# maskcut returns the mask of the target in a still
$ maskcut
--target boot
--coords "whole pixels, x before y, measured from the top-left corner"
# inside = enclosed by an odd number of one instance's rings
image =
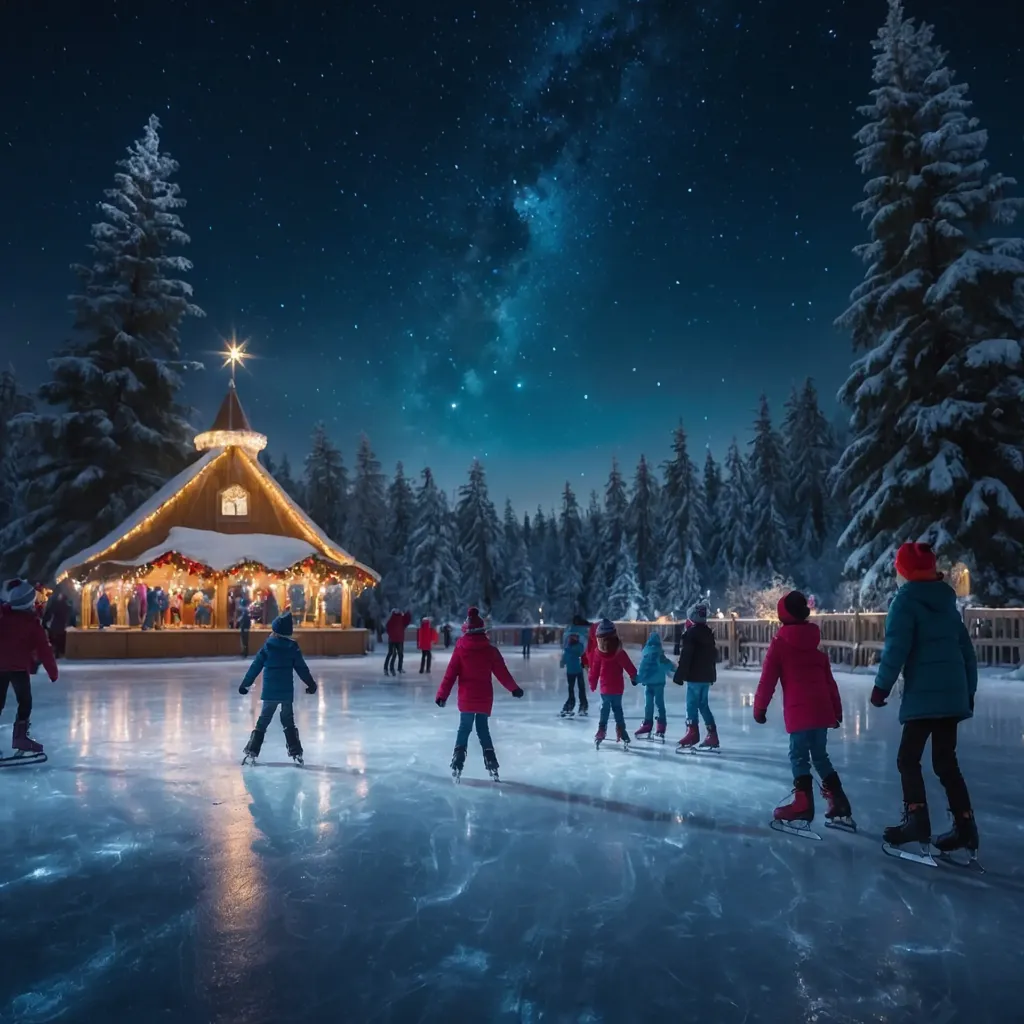
[[[303,749],[301,745],[297,728],[293,726],[284,728],[288,756],[292,757],[299,765],[303,764]]]
[[[891,826],[884,829],[883,834],[883,841],[892,846],[900,846],[910,843],[928,844],[931,837],[930,819],[927,804],[906,804],[901,824],[897,826]]]
[[[249,762],[254,764],[260,752],[265,736],[264,732],[258,729],[253,729],[251,733],[250,738],[243,751],[244,756],[243,763]]]
[[[28,736],[29,722],[26,720],[19,720],[14,723],[13,727],[12,746],[14,750],[32,754],[42,754],[44,749],[43,745],[32,739]]]
[[[793,799],[790,803],[777,807],[772,814],[775,820],[787,822],[796,821],[812,821],[814,817],[813,786],[813,779],[809,774],[794,779]]]
[[[598,749],[606,737],[606,728],[600,725],[595,735],[595,745]]]
[[[656,738],[660,739],[664,744],[667,721],[659,719],[656,724]]]
[[[640,738],[645,736],[649,738],[652,731],[653,723],[646,719],[635,733],[635,738]]]
[[[579,707],[579,716],[584,717],[588,716],[589,710],[589,705],[586,701],[581,699]]]
[[[560,717],[572,717],[575,709],[575,703],[570,699],[565,702],[560,713]]]
[[[702,748],[707,749],[718,749],[720,745],[718,739],[716,726],[713,725],[708,727],[706,738],[698,745]]]
[[[852,811],[850,803],[843,789],[838,773],[834,771],[822,780],[821,789],[821,795],[827,800],[828,806],[824,817],[829,821],[836,819],[848,819],[852,817]]]
[[[678,743],[678,748],[690,748],[696,746],[700,739],[699,727],[697,723],[687,723],[687,730],[684,736]]]
[[[484,764],[485,768],[489,773],[495,782],[500,781],[498,774],[499,766],[494,749],[488,748],[483,751]]]
[[[616,728],[617,742],[622,742],[627,747],[629,746],[630,742],[628,731],[624,726],[616,724]]]
[[[941,853],[947,853],[964,848],[972,854],[977,852],[979,844],[978,832],[973,812],[969,811],[958,815],[951,812],[953,816],[952,829],[935,838],[934,845]]]
[[[456,746],[453,751],[453,755],[450,766],[453,778],[457,781],[460,779],[464,766],[467,752],[466,746]]]

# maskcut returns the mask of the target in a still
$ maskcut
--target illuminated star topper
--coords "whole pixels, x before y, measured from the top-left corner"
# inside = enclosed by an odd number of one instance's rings
[[[232,386],[235,382],[236,367],[244,364],[245,359],[250,357],[246,350],[247,341],[238,342],[233,336],[227,343],[227,349],[222,353],[224,357],[223,367],[230,367]]]

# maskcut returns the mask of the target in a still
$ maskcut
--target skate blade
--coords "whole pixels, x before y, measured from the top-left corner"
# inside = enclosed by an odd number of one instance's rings
[[[786,822],[776,819],[772,819],[770,826],[773,830],[790,834],[803,838],[817,841],[821,841],[822,837],[817,833],[811,829],[809,822]]]
[[[300,766],[304,766],[304,761],[302,756],[292,755],[292,759],[296,765]]]
[[[830,820],[826,820],[826,827],[834,830],[847,832],[852,834],[857,832],[857,827],[856,823],[852,817],[849,816],[845,817],[837,817]]]
[[[919,845],[920,852],[918,853],[883,842],[882,846],[883,852],[890,856],[900,859],[908,860],[925,866],[936,867],[936,862],[930,851],[930,844],[926,843]]]
[[[243,767],[248,765],[253,766],[257,766],[257,756],[251,755],[245,755],[241,763]]]
[[[965,871],[970,871],[981,874],[986,873],[984,868],[980,863],[976,853],[969,854],[969,860],[965,861],[954,858],[950,853],[937,852],[934,857],[935,861],[947,865],[955,867]]]
[[[453,781],[457,784],[460,784],[461,780],[461,771],[454,771],[453,769],[452,774]]]
[[[0,767],[6,767],[25,766],[35,764],[40,764],[46,762],[48,758],[45,752],[36,753],[24,752],[16,752],[9,756],[0,758]]]
[[[721,747],[702,747],[698,746],[691,748],[695,753],[704,754],[721,754]]]

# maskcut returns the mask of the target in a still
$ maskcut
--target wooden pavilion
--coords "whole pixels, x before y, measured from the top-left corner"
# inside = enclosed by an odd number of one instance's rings
[[[306,655],[364,654],[367,631],[352,629],[352,601],[364,588],[379,583],[379,574],[361,564],[318,528],[257,459],[268,439],[251,428],[232,381],[212,427],[194,439],[200,458],[169,482],[112,533],[58,566],[57,580],[80,587],[82,599],[81,627],[68,633],[68,658],[111,658],[192,657],[239,653],[236,612],[244,597],[255,614],[254,632],[267,627],[273,612],[291,606],[298,639]],[[254,634],[251,650],[257,649],[262,638]]]

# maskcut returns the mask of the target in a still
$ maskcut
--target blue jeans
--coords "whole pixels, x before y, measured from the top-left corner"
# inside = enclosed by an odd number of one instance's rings
[[[827,753],[828,728],[816,728],[791,733],[789,737],[789,753],[794,779],[809,775],[812,763],[815,770],[822,780],[835,771]]]
[[[653,721],[653,711],[656,703],[658,712],[658,722],[663,724],[667,722],[665,704],[664,700],[665,684],[650,684],[646,686],[644,721],[649,722]]]
[[[456,746],[465,748],[468,744],[469,737],[475,723],[476,730],[482,749],[486,750],[493,749],[493,745],[489,730],[488,715],[481,713],[461,712],[459,729],[457,733]]]
[[[698,712],[702,718],[707,728],[715,728],[715,720],[709,708],[709,693],[711,684],[687,682],[686,690],[687,725],[698,725]]]
[[[614,713],[615,723],[625,731],[626,726],[622,708],[622,694],[601,694],[602,705],[599,718],[599,727],[602,731],[606,729],[610,713]]]
[[[262,708],[256,724],[256,729],[264,733],[272,721],[276,711],[280,706],[280,718],[283,729],[294,728],[293,702],[283,702],[269,701],[263,700]]]

